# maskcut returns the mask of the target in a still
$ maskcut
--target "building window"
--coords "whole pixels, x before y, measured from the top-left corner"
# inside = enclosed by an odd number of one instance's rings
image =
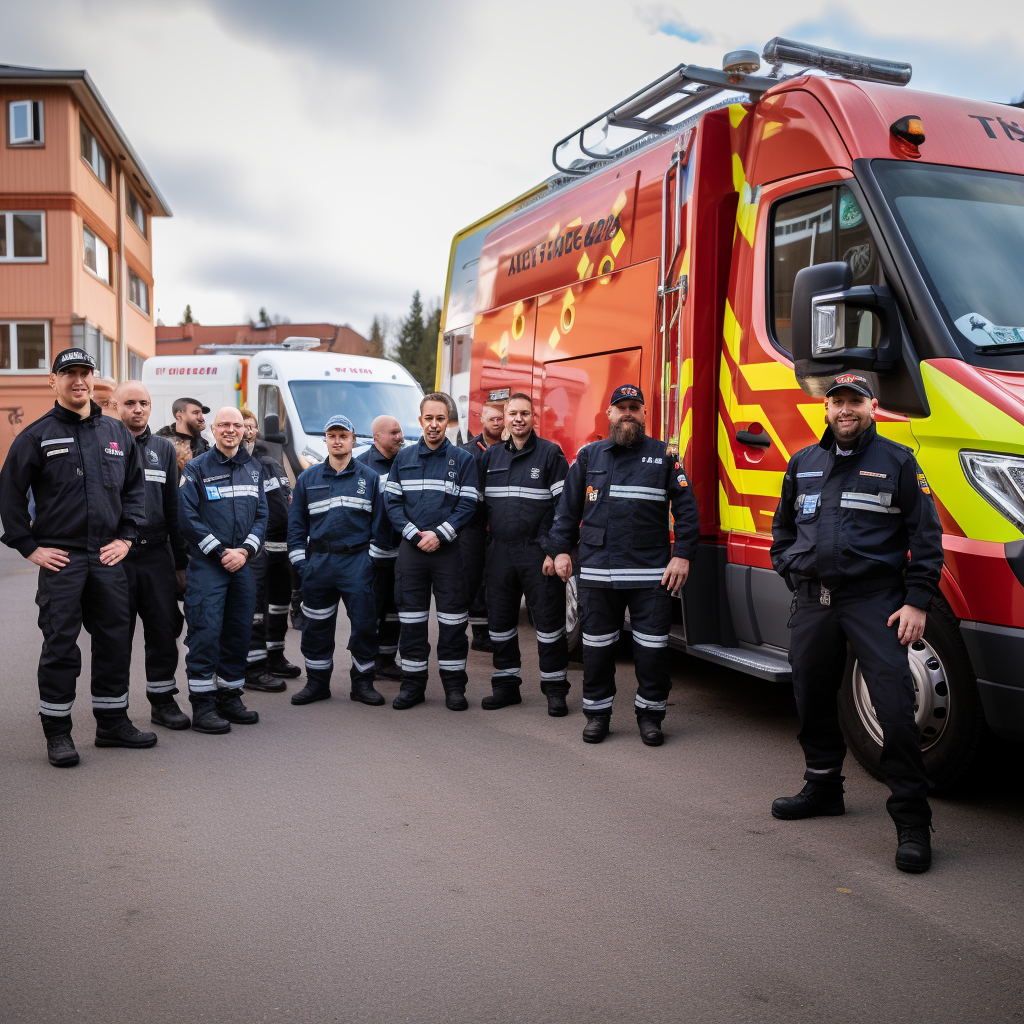
[[[42,262],[46,260],[45,247],[45,214],[41,212],[13,211],[0,211],[0,261],[11,261]]]
[[[80,320],[72,322],[72,345],[83,349],[92,356],[96,363],[96,375],[110,378],[114,378],[114,344],[113,340],[103,335],[99,327],[86,320]]]
[[[138,276],[130,267],[128,273],[128,300],[142,312],[149,316],[149,289],[147,283]]]
[[[49,337],[48,324],[44,322],[0,322],[0,372],[45,372],[49,370]]]
[[[85,266],[97,277],[106,284],[111,284],[111,256],[109,248],[91,229],[83,226],[83,261]]]
[[[141,380],[144,361],[143,357],[129,350],[128,355],[128,379],[133,380]]]
[[[111,186],[111,176],[110,161],[108,156],[84,121],[80,118],[80,150],[82,158],[109,190]]]
[[[147,228],[146,211],[131,189],[127,189],[127,210],[130,219],[140,231],[144,237],[147,237]]]
[[[12,146],[40,146],[44,143],[43,126],[43,102],[26,100],[9,102],[8,137],[8,144]]]

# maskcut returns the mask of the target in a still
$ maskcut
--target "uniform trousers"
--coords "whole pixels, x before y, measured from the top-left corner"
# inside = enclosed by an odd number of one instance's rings
[[[486,585],[489,634],[494,647],[492,684],[519,684],[521,669],[521,655],[518,638],[518,624],[521,600],[524,595],[536,629],[542,693],[565,695],[570,687],[567,680],[568,654],[565,626],[565,584],[557,575],[545,576],[542,571],[545,554],[536,542],[511,543],[492,539],[487,549]]]
[[[339,601],[343,602],[350,621],[350,634],[348,646],[351,656],[350,678],[353,685],[372,685],[375,675],[375,665],[378,652],[374,571],[366,549],[357,552],[341,553],[313,552],[302,574],[302,610],[304,618],[301,647],[305,662],[307,680],[321,688],[329,688],[332,672]]]
[[[191,558],[187,569],[184,608],[188,631],[185,643],[188,650],[185,659],[190,694],[211,694],[218,688],[241,688],[245,681],[246,660],[256,600],[256,584],[251,564],[247,563],[232,574],[217,560],[198,554]]]
[[[175,678],[179,657],[177,641],[182,629],[183,617],[178,605],[174,559],[167,542],[145,542],[137,539],[123,563],[128,583],[129,609],[129,642],[133,645],[137,618],[142,620],[144,637],[147,697],[158,703],[178,692]]]
[[[458,538],[465,575],[465,585],[468,602],[468,620],[474,631],[483,630],[488,626],[488,614],[484,582],[488,531],[485,526],[471,525],[463,528]]]
[[[395,596],[395,574],[396,558],[375,560],[376,609],[379,649],[379,656],[393,662],[399,646],[400,622]]]
[[[276,652],[283,655],[291,595],[291,575],[286,542],[269,541],[257,557],[251,562],[256,583],[256,609],[254,614],[247,658],[247,667],[250,672],[258,672],[265,669],[268,656]]]
[[[93,710],[97,717],[108,711],[123,712],[128,706],[130,659],[128,587],[123,562],[110,566],[103,565],[98,552],[68,550],[69,563],[57,572],[40,567],[37,588],[38,623],[44,637],[37,671],[42,723],[47,736],[70,734],[72,726],[71,716],[76,694],[76,683],[81,670],[81,653],[77,642],[83,624],[91,637],[91,686]]]
[[[422,552],[413,541],[402,540],[395,570],[395,596],[401,624],[400,647],[403,675],[402,690],[422,692],[426,688],[429,656],[428,621],[431,596],[433,592],[438,622],[438,666],[445,692],[464,691],[468,680],[466,669],[468,650],[466,627],[468,618],[466,588],[460,545],[442,542],[440,548],[430,553]]]
[[[827,782],[829,776],[839,776],[847,749],[839,724],[837,696],[845,675],[848,643],[858,660],[883,734],[881,764],[891,795],[886,804],[890,815],[898,825],[919,827],[930,823],[931,815],[927,800],[929,785],[920,748],[920,734],[914,715],[915,689],[906,647],[899,642],[897,626],[887,627],[888,617],[902,606],[906,597],[901,587],[887,586],[883,589],[842,587],[832,591],[829,606],[820,604],[820,584],[801,584],[797,590],[797,607],[792,618],[789,657],[793,670],[793,684],[801,728],[798,737],[805,755],[807,781]]]
[[[668,666],[667,649],[672,615],[671,596],[662,586],[628,589],[616,589],[583,585],[579,589],[582,629],[584,671],[583,684],[583,711],[588,714],[610,714],[615,693],[615,651],[628,607],[632,633],[637,691],[634,701],[636,712],[659,721],[664,719],[671,683]]]

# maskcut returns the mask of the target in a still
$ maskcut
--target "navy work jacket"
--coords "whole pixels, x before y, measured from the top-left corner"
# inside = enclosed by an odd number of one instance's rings
[[[262,484],[268,507],[268,520],[265,545],[268,552],[284,552],[287,548],[287,540],[289,509],[292,491],[290,482],[284,467],[274,458],[265,442],[257,437],[251,454],[261,464],[263,471]]]
[[[380,485],[382,509],[380,540],[380,553],[374,556],[385,559],[397,559],[401,537],[400,533],[395,530],[383,508],[384,492],[395,458],[388,458],[381,453],[373,443],[369,448],[356,457],[356,461],[362,464],[378,475]]]
[[[161,545],[169,540],[177,569],[185,569],[188,559],[187,552],[178,521],[178,484],[179,478],[175,445],[163,437],[154,435],[148,426],[135,439],[138,455],[143,467],[145,480],[145,524],[138,527],[138,545]]]

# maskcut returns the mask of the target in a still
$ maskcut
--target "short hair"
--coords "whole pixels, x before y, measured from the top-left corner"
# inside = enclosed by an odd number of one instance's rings
[[[202,403],[196,400],[189,398],[179,398],[172,403],[172,415],[176,416],[179,412],[183,412],[190,406],[194,405],[202,409]]]
[[[419,408],[421,416],[426,404],[430,402],[439,403],[445,405],[449,419],[457,421],[457,413],[453,417],[454,405],[454,401],[447,394],[440,392],[432,392],[425,395],[421,400]]]
[[[533,402],[531,397],[525,393],[519,392],[517,393],[511,394],[505,403],[506,406],[514,400],[521,400],[526,401],[530,406],[532,410],[533,407]]]
[[[240,406],[238,410],[242,416],[243,420],[249,419],[258,420],[255,414],[245,406]]]

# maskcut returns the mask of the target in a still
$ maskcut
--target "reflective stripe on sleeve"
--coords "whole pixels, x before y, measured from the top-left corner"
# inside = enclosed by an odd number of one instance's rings
[[[199,542],[200,551],[205,554],[209,554],[219,543],[217,537],[212,534],[209,534]]]
[[[269,541],[264,544],[265,550],[269,553],[282,553],[287,551],[287,542],[281,541]]]

